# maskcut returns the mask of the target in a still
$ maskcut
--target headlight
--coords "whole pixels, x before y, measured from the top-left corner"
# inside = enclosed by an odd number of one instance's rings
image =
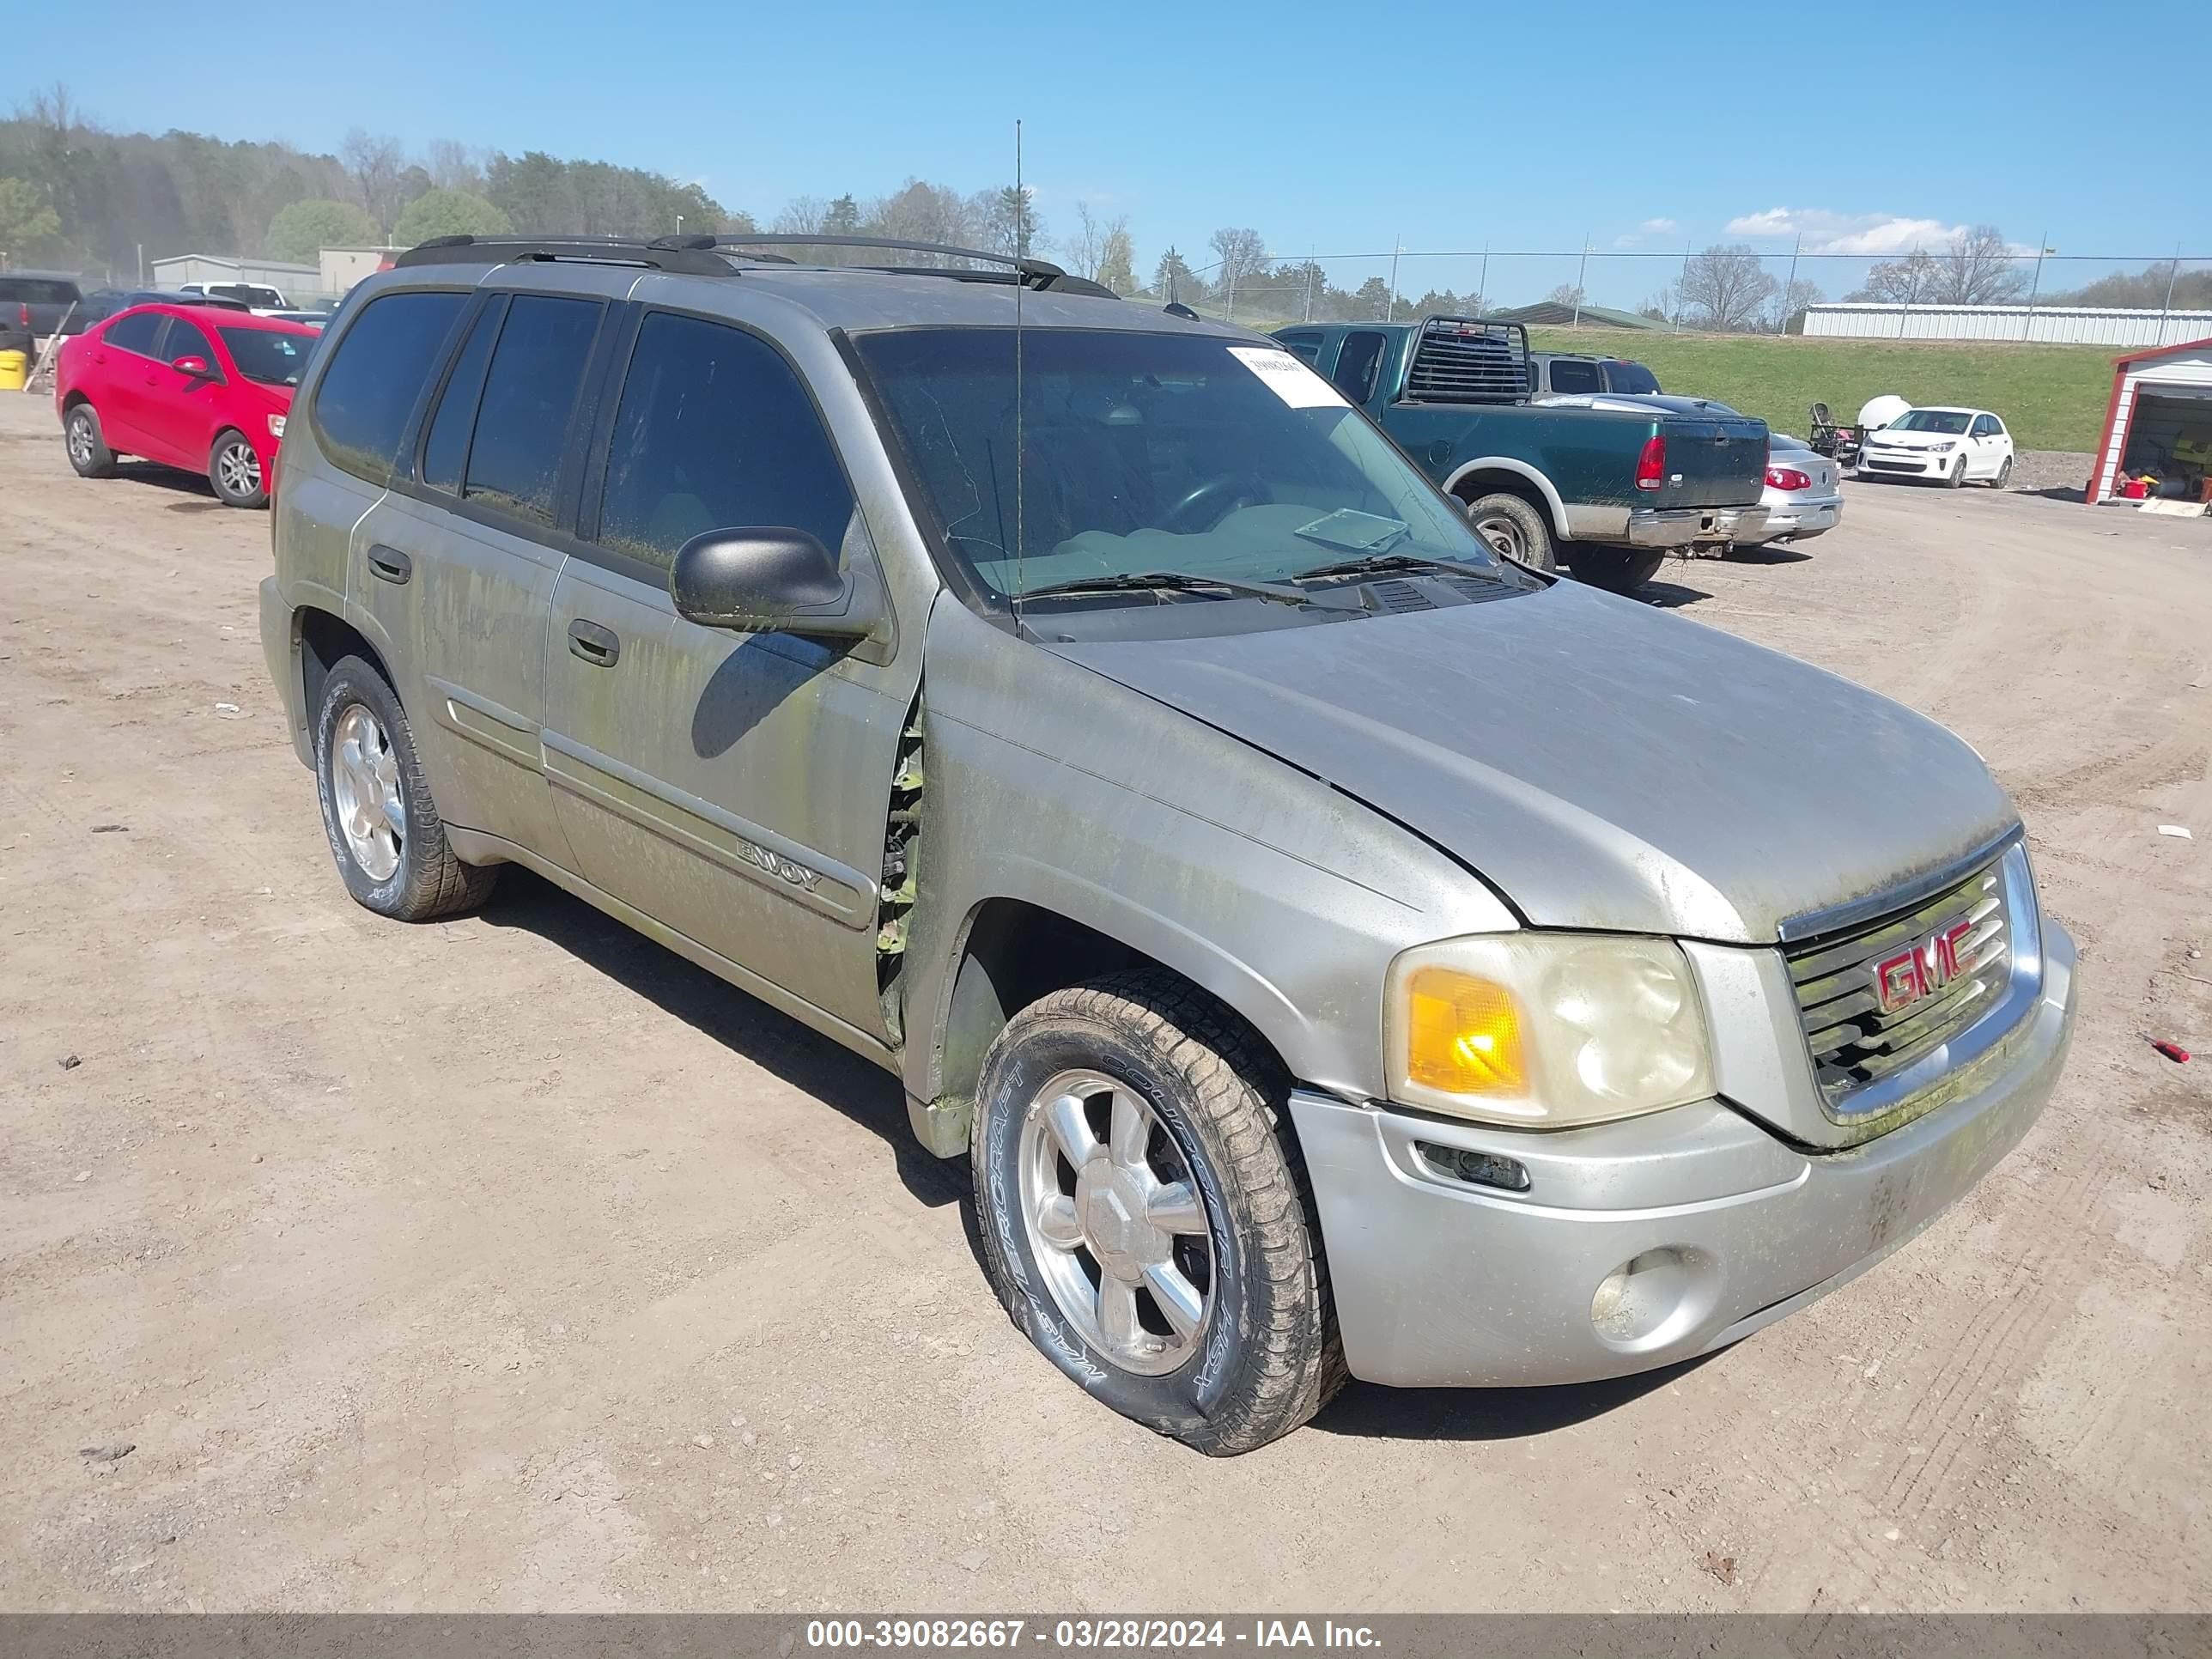
[[[1945,441],[1931,445],[1928,447],[1932,453],[1945,453],[1951,452],[1958,447],[1955,441]]]
[[[1522,1127],[1553,1127],[1590,1123],[1656,1111],[1708,1096],[1712,1091],[1707,1030],[1687,962],[1674,942],[1656,939],[1526,933],[1462,938],[1402,952],[1391,965],[1386,994],[1386,1061],[1392,1099],[1455,1115]]]
[[[271,436],[281,441],[284,434],[287,418],[283,414],[271,414],[267,416],[267,428]]]

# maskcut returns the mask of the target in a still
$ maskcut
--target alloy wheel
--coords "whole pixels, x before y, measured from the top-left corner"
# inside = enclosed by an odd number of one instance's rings
[[[1072,1070],[1050,1078],[1029,1103],[1022,1127],[1018,1166],[1022,1216],[1030,1249],[1055,1305],[1091,1348],[1127,1372],[1152,1376],[1176,1370],[1195,1352],[1212,1309],[1216,1266],[1203,1195],[1174,1136],[1139,1091],[1100,1073]]]
[[[216,458],[217,474],[226,492],[240,498],[249,498],[259,493],[262,486],[262,471],[258,455],[249,444],[241,440],[234,440],[222,447]]]
[[[72,462],[80,468],[90,466],[93,461],[94,442],[90,420],[80,410],[70,416],[67,434],[67,449]]]
[[[1492,550],[1503,556],[1521,560],[1525,559],[1528,552],[1518,526],[1510,519],[1503,516],[1486,515],[1474,521],[1474,527],[1477,533]]]
[[[370,880],[382,884],[397,871],[405,843],[406,816],[395,755],[385,728],[368,706],[355,702],[343,712],[332,732],[330,757],[331,786],[337,819],[353,859]]]

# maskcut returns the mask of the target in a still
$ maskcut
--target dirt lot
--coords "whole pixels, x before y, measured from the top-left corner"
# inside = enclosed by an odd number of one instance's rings
[[[1106,1414],[1030,1352],[988,1296],[963,1227],[964,1172],[913,1152],[890,1080],[539,883],[514,873],[481,917],[415,929],[376,921],[345,897],[263,672],[253,592],[269,562],[266,516],[224,511],[189,479],[75,479],[43,400],[0,397],[0,1607],[10,1609],[1036,1608],[2212,1609],[2212,1057],[2174,1066],[2141,1032],[2212,1049],[2212,527],[2018,495],[1854,486],[1846,525],[1801,556],[1669,568],[1661,603],[1842,671],[1954,725],[1979,748],[2021,802],[2048,902],[2081,940],[2085,1009],[2068,1079],[2026,1146],[1922,1241],[1814,1310],[1699,1365],[1622,1386],[1519,1394],[1351,1390],[1312,1428],[1243,1461],[1211,1463]]]

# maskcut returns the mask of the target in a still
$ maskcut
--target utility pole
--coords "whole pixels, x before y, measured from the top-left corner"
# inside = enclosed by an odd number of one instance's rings
[[[2036,300],[2039,292],[2040,272],[2045,256],[2053,251],[2047,246],[2048,233],[2047,229],[2039,240],[2030,297],[2027,306],[2027,315],[2024,324],[2022,339],[2024,343],[2031,339]]]
[[[1315,254],[1318,246],[1310,244],[1310,255],[1305,274],[1303,313],[1303,321],[1310,322],[1312,319],[1314,276],[1316,267]]]
[[[1673,331],[1678,334],[1680,331],[1680,325],[1683,300],[1683,289],[1686,282],[1686,268],[1691,257],[1691,244],[1686,241],[1685,252],[1676,288],[1674,312]]]
[[[1578,329],[1580,314],[1583,303],[1584,283],[1586,276],[1587,261],[1589,250],[1589,236],[1587,231],[1578,268],[1573,316],[1570,329]]]
[[[2166,331],[2180,263],[2180,243],[2177,242],[2175,252],[2169,273],[2169,280],[2162,307],[2156,342],[2160,347],[2166,343]]]
[[[145,285],[143,248],[143,242],[136,245],[137,259],[138,287],[143,289]]]
[[[1486,314],[1491,307],[1488,293],[1487,273],[1490,250],[1486,238],[1483,252],[1478,296],[1482,303],[1478,308],[1478,315]]]
[[[1394,248],[1392,258],[1389,301],[1385,322],[1395,322],[1395,307],[1398,287],[1398,271],[1399,258],[1402,251],[1401,235],[1394,235]]]
[[[1778,331],[1786,335],[1793,296],[1796,272],[1802,251],[1802,234],[1801,230],[1793,246],[1793,252],[1783,295],[1781,325]]]

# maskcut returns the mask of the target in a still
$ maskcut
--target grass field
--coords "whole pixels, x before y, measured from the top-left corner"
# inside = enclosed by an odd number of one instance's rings
[[[1838,419],[1849,422],[1865,400],[1891,392],[1916,404],[1959,404],[1989,409],[2003,418],[2021,449],[2092,450],[2109,398],[2114,351],[2109,348],[1759,337],[1674,335],[1586,329],[1531,331],[1531,345],[1538,349],[1615,354],[1644,362],[1668,392],[1715,398],[1797,436],[1807,436],[1809,404],[1823,399]]]

